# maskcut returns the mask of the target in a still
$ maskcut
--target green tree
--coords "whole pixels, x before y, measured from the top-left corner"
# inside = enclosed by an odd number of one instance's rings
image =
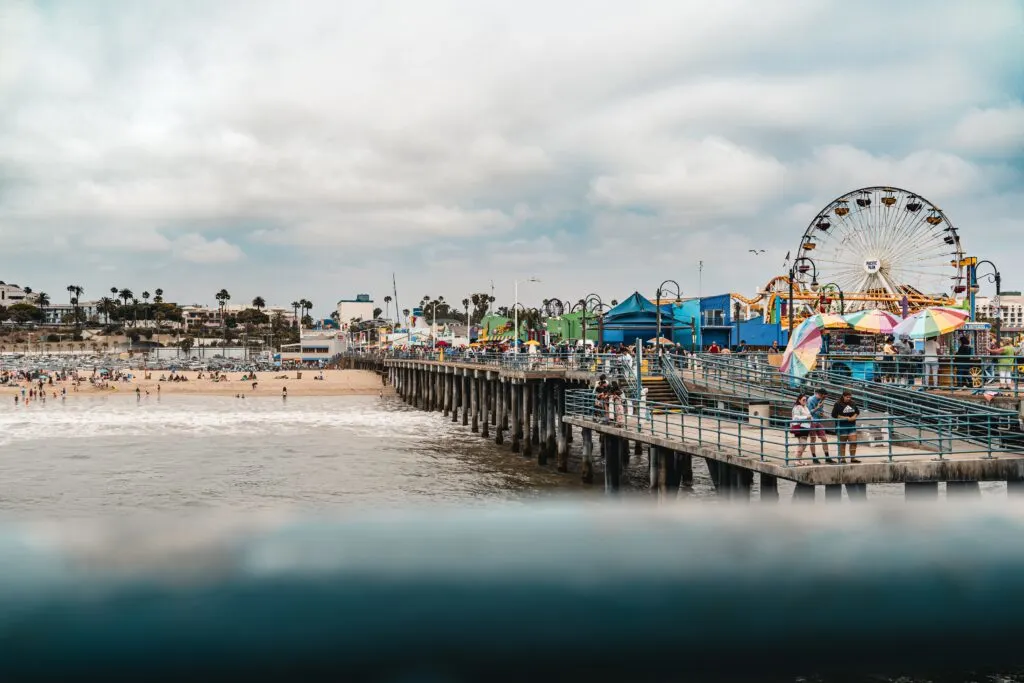
[[[39,292],[36,296],[36,305],[40,308],[43,313],[43,318],[45,321],[45,315],[46,307],[50,305],[51,301],[49,295],[45,292]]]
[[[218,302],[220,311],[220,316],[222,324],[222,330],[226,342],[227,336],[227,327],[225,317],[225,310],[227,303],[231,297],[229,292],[225,289],[222,289],[216,293],[215,298]]]
[[[31,304],[22,302],[9,306],[7,312],[10,319],[17,323],[39,322],[43,320],[43,311],[39,308]]]
[[[79,313],[79,302],[81,295],[84,291],[84,288],[78,285],[67,285],[67,290],[70,296],[70,302],[73,307],[73,317],[76,327],[80,327],[81,323]]]
[[[154,303],[158,304],[163,303],[163,298],[164,290],[161,288],[156,288],[154,291],[155,296],[154,297]]]
[[[253,308],[260,312],[266,307],[265,299],[261,296],[257,296],[253,298],[252,303]]]
[[[142,296],[144,303],[143,313],[144,315],[144,320],[149,320],[150,317],[149,306],[150,291],[143,291]]]

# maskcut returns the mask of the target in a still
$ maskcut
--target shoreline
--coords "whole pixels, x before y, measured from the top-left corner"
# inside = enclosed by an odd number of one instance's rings
[[[79,396],[126,396],[135,394],[137,388],[142,396],[219,396],[233,398],[237,396],[282,398],[287,387],[287,397],[324,396],[368,396],[392,393],[394,388],[382,385],[380,376],[370,370],[323,370],[323,380],[315,379],[321,372],[304,370],[302,379],[296,379],[296,371],[256,372],[256,389],[251,380],[241,380],[242,373],[227,373],[228,380],[215,382],[207,378],[205,372],[203,379],[197,379],[197,373],[192,371],[180,373],[189,378],[187,382],[158,381],[161,376],[170,376],[167,371],[148,371],[144,370],[132,371],[133,377],[128,381],[110,381],[107,388],[100,388],[84,381],[76,392],[71,382],[56,382],[44,385],[48,400],[52,400],[55,391],[59,400],[62,389],[66,389],[68,398]],[[20,395],[22,386],[28,391],[30,385],[24,381],[17,385],[0,386],[0,396]]]

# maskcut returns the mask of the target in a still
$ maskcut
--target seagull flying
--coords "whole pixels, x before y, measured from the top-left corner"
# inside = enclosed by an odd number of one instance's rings
[[[761,249],[762,250],[749,249],[748,251],[753,254],[757,255],[765,253],[765,250]]]

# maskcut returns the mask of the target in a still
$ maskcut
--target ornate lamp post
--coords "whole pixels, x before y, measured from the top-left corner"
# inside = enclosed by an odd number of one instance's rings
[[[671,293],[673,290],[675,294],[675,303],[679,303],[681,296],[681,289],[679,285],[676,281],[670,279],[662,282],[658,287],[656,293],[656,310],[657,320],[656,345],[656,354],[660,357],[660,352],[662,332],[662,297],[663,293]],[[671,285],[675,288],[666,288],[666,285]]]
[[[843,290],[835,282],[830,282],[820,286],[820,290],[823,294],[828,291],[835,291],[840,301],[840,315],[845,314],[845,302]]]
[[[789,271],[788,308],[789,335],[792,334],[794,318],[793,303],[794,305],[794,281],[798,270],[802,273],[806,273],[808,268],[802,265],[798,267],[797,263],[805,263],[810,264],[809,268],[812,272],[812,280],[810,284],[810,288],[812,292],[818,291],[817,270],[816,265],[811,258],[805,256],[801,256],[794,259]]]
[[[992,303],[995,315],[995,321],[993,325],[994,333],[997,339],[1001,337],[1001,301],[1000,297],[1001,293],[1001,274],[993,262],[987,259],[978,261],[972,267],[972,276],[970,290],[972,297],[980,291],[978,283],[979,274],[978,269],[983,265],[989,265],[993,272],[982,275],[982,277],[995,284],[996,293]]]

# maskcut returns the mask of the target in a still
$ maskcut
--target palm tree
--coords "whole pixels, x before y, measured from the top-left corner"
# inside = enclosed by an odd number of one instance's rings
[[[137,327],[138,325],[138,308],[139,300],[136,298],[132,298],[133,314],[134,326]]]
[[[154,290],[155,295],[154,298],[154,303],[158,304],[163,303],[163,297],[164,291],[161,287]]]
[[[70,296],[70,302],[73,306],[74,320],[76,329],[80,327],[78,302],[81,295],[84,291],[84,288],[78,285],[67,285],[67,290]]]
[[[300,299],[300,306],[303,312],[303,319],[304,319],[313,306],[312,302],[306,299]]]
[[[293,317],[295,326],[297,327],[299,321],[298,314],[298,310],[300,306],[300,301],[294,301],[290,303],[293,308]]]
[[[393,299],[390,295],[384,297],[385,307],[385,318],[389,317],[390,313],[390,304]],[[397,310],[396,312],[396,318],[397,316]]]
[[[258,312],[262,312],[266,305],[264,298],[260,296],[255,296],[252,301],[252,305]]]
[[[468,335],[468,328],[471,323],[471,313],[469,310],[470,298],[464,298],[461,303],[466,313],[467,337]]]
[[[115,306],[115,300],[108,297],[102,297],[98,303],[98,311],[104,314],[106,323],[108,326],[110,323],[110,318]]]
[[[226,289],[222,289],[216,293],[215,298],[219,304],[221,321],[222,323],[222,332],[226,342],[227,337],[227,333],[226,320],[224,312],[227,304],[231,297],[229,293]]]
[[[150,292],[143,290],[142,297],[145,303],[144,310],[145,315],[144,319],[148,321],[149,319],[149,314],[148,312],[149,308],[149,304]]]
[[[46,308],[51,302],[48,294],[44,292],[39,292],[36,297],[37,304],[43,313],[45,319]]]
[[[127,309],[128,303],[134,296],[133,292],[129,289],[125,288],[119,291],[117,295],[123,302],[122,309]],[[123,310],[122,321],[125,321],[127,317],[127,312]]]

